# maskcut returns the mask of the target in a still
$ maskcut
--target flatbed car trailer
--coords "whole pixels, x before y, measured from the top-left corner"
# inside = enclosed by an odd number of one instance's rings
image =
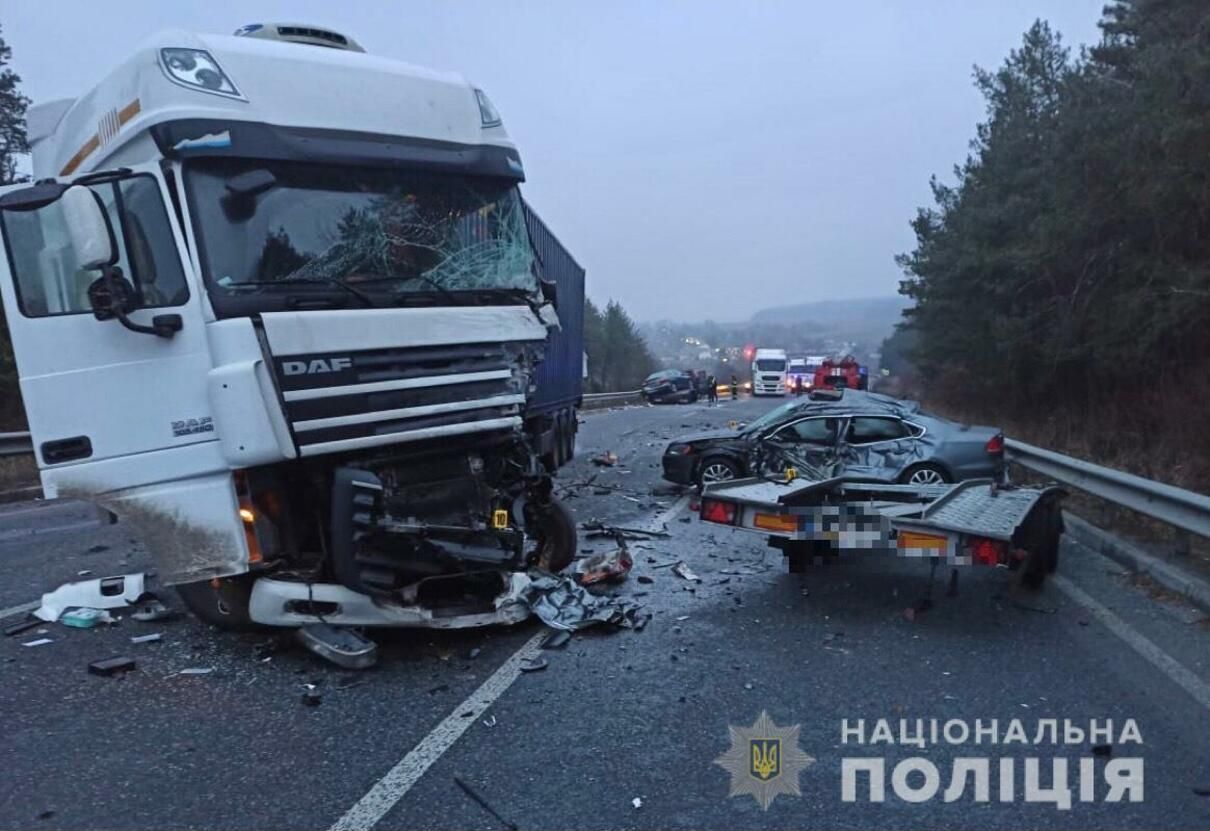
[[[943,485],[903,485],[849,481],[843,477],[814,480],[792,478],[784,479],[752,478],[709,484],[702,492],[698,516],[706,521],[766,535],[770,546],[783,550],[792,572],[802,571],[811,561],[822,561],[843,551],[893,554],[903,557],[928,559],[933,569],[943,563],[952,567],[972,565],[1003,567],[1019,573],[1022,585],[1037,589],[1058,566],[1059,539],[1063,530],[1061,503],[1064,493],[1059,487],[1022,487],[999,484],[988,478]],[[957,571],[953,572],[951,586],[956,586]]]

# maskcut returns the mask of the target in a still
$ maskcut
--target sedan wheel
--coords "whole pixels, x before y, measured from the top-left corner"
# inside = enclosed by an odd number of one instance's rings
[[[732,480],[736,478],[737,473],[732,464],[722,460],[709,460],[704,463],[699,476],[699,481],[703,485]]]
[[[908,479],[908,484],[923,485],[934,485],[945,484],[946,480],[940,471],[934,468],[925,467],[916,470],[912,472]]]

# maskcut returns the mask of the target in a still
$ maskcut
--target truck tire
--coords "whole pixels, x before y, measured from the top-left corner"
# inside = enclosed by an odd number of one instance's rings
[[[541,569],[555,573],[563,570],[573,561],[577,548],[577,527],[574,517],[562,502],[552,498],[547,509],[537,511],[534,533],[537,546],[532,558],[533,564]]]
[[[176,591],[188,609],[202,621],[225,630],[240,631],[256,628],[256,624],[251,620],[249,612],[250,597],[255,576],[246,574],[230,577],[177,585]]]

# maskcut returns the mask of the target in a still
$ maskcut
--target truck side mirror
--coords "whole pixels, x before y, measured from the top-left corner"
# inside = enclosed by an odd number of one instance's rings
[[[60,198],[63,215],[79,269],[94,270],[112,266],[117,260],[117,248],[112,227],[99,197],[87,187],[76,185],[66,189]]]

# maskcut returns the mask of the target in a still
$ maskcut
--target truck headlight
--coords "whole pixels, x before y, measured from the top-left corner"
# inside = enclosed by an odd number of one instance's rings
[[[244,98],[213,57],[207,51],[190,48],[165,48],[160,50],[161,63],[165,72],[172,81],[193,89],[234,98]]]

